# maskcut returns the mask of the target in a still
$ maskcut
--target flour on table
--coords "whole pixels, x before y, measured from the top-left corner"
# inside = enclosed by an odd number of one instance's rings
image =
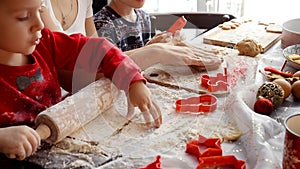
[[[153,96],[161,109],[163,118],[163,123],[160,128],[148,128],[143,123],[143,119],[138,109],[135,110],[136,117],[132,119],[126,118],[127,108],[127,102],[125,94],[121,93],[119,98],[111,109],[103,113],[95,120],[90,123],[81,130],[71,136],[79,139],[96,141],[105,146],[105,150],[117,152],[127,157],[134,158],[142,158],[151,157],[173,150],[184,151],[186,143],[192,139],[197,139],[199,134],[209,137],[218,137],[222,140],[235,140],[240,136],[240,131],[222,109],[217,109],[216,111],[208,113],[198,113],[194,114],[186,113],[176,113],[174,104],[177,99],[193,96],[197,96],[199,94],[188,92],[185,90],[180,90],[172,89],[154,84],[148,84]],[[221,108],[222,100],[220,100],[217,105]],[[239,134],[232,137],[230,133],[239,133]]]

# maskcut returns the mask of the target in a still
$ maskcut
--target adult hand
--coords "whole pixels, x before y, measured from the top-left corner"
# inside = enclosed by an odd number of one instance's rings
[[[164,43],[156,43],[134,50],[136,51],[129,54],[129,55],[142,70],[144,70],[149,67],[157,63],[161,63],[161,64],[178,66],[183,65],[196,66],[201,67],[208,70],[217,69],[221,64],[223,60],[215,54],[189,46],[176,46]]]
[[[152,122],[150,122],[154,120],[154,123],[155,127],[160,127],[160,126],[162,122],[162,117],[160,109],[153,99],[151,97],[151,93],[150,91],[142,81],[138,81],[131,85],[128,95],[128,112],[127,117],[132,117],[132,116],[134,112],[134,107],[138,107],[140,109],[148,127],[150,127]],[[153,120],[151,120],[152,117]]]
[[[0,128],[0,151],[5,154],[8,158],[14,158],[12,159],[22,160],[31,155],[35,152],[40,145],[41,140],[40,137],[37,132],[33,129],[27,126],[11,126],[13,127]]]
[[[184,34],[180,33],[182,32],[178,30],[173,34],[170,32],[165,31],[157,34],[153,37],[152,38],[146,45],[148,45],[156,43],[167,43],[175,45],[178,42],[184,41],[185,39],[185,38]]]
[[[212,53],[201,50],[187,46],[177,46],[166,44],[155,44],[151,45],[154,51],[153,50],[150,57],[150,51],[148,57],[153,60],[156,60],[157,63],[161,63],[162,64],[178,66],[182,65],[197,66],[205,68],[203,69],[208,69],[210,70],[218,68],[221,64],[223,60],[218,56]],[[146,60],[144,56],[144,61],[148,61]],[[141,62],[143,62],[142,59]]]

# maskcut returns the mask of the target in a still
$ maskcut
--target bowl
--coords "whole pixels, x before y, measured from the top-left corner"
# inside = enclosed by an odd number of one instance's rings
[[[283,49],[291,45],[300,44],[300,18],[295,18],[297,19],[292,19],[287,21],[283,23],[282,28],[281,46],[282,50]]]
[[[287,61],[289,65],[298,70],[300,70],[300,44],[295,44],[297,45],[292,45],[287,47],[283,49],[283,55]]]

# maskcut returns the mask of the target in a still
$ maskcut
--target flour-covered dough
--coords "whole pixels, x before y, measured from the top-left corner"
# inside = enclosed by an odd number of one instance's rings
[[[248,38],[246,38],[242,40],[235,45],[235,48],[239,51],[239,55],[244,55],[254,57],[263,51],[262,48],[261,44],[259,44],[256,40]]]

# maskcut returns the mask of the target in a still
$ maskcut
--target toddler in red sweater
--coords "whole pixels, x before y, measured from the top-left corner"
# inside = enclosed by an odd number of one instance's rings
[[[138,66],[128,57],[112,44],[103,38],[90,38],[77,34],[69,36],[62,33],[54,33],[45,28],[40,17],[41,0],[0,0],[0,87],[1,91],[0,104],[0,152],[5,154],[10,158],[14,158],[21,160],[34,153],[40,144],[40,137],[32,127],[34,124],[34,120],[38,113],[61,101],[60,83],[69,78],[59,78],[59,72],[64,71],[74,71],[77,66],[95,74],[100,72],[110,79],[120,90],[125,90],[128,94],[131,105],[137,105],[143,114],[148,125],[151,123],[150,116],[154,119],[155,126],[159,127],[162,121],[161,112],[151,98],[150,90],[145,86],[145,80],[141,74]]]

